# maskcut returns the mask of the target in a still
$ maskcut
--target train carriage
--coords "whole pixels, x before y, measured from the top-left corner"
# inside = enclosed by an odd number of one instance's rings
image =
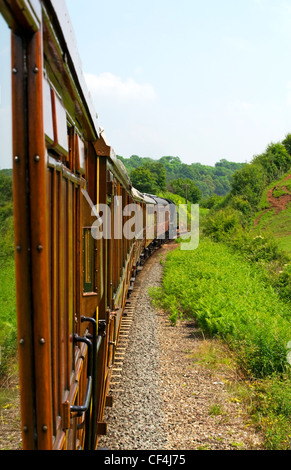
[[[0,11],[11,29],[12,74],[13,156],[13,183],[15,226],[15,253],[22,433],[24,449],[62,450],[67,449],[97,449],[99,436],[106,433],[106,425],[103,421],[104,409],[112,404],[108,391],[122,315],[132,279],[145,251],[150,247],[159,232],[146,230],[155,223],[155,219],[147,217],[146,207],[155,207],[157,203],[155,197],[144,195],[134,189],[122,164],[117,158],[98,122],[84,79],[68,14],[64,2],[57,0],[0,0]],[[131,214],[124,209],[134,203],[143,224],[132,237],[129,223]],[[93,236],[92,228],[100,217],[101,207],[103,237]]]

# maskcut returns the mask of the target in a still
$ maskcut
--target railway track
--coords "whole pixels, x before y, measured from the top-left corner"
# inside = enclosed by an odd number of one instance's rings
[[[163,415],[163,403],[161,397],[159,369],[159,360],[158,315],[148,294],[148,288],[160,285],[162,270],[161,260],[173,244],[169,243],[156,250],[146,262],[136,278],[133,291],[126,305],[121,323],[119,344],[116,351],[109,392],[112,402],[112,408],[106,408],[104,419],[107,424],[107,435],[101,437],[98,443],[98,449],[125,450],[125,449],[144,450],[162,449],[167,447],[167,442],[163,428],[164,424]]]
[[[122,393],[124,390],[121,385],[121,381],[123,368],[124,360],[130,341],[130,332],[135,316],[136,307],[138,303],[143,282],[144,276],[148,272],[155,261],[155,255],[156,257],[159,250],[158,248],[154,254],[146,261],[144,265],[137,268],[137,276],[133,281],[133,289],[126,303],[122,317],[118,343],[116,348],[111,380],[110,389],[112,393]]]
[[[20,2],[0,1],[0,11],[11,30],[11,73],[14,225],[15,243],[15,277],[17,298],[18,354],[21,395],[21,422],[23,450],[92,450],[106,430],[103,418],[105,407],[110,405],[108,389],[114,366],[114,380],[117,385],[134,311],[134,303],[138,298],[138,281],[135,291],[125,306],[128,283],[143,254],[151,252],[160,240],[170,237],[176,227],[175,205],[171,200],[144,193],[133,187],[126,169],[108,140],[98,120],[91,97],[83,78],[81,61],[76,48],[74,34],[65,2],[58,0],[24,0]],[[131,213],[135,211],[135,234],[130,233]],[[116,350],[116,342],[120,332],[120,341]],[[122,327],[120,321],[124,311]]]
[[[117,357],[115,365],[119,370],[115,372],[110,392],[114,401],[112,409],[107,408],[105,417],[108,427],[108,433],[100,439],[99,449],[110,450],[196,450],[200,449],[215,450],[233,450],[237,448],[253,450],[262,448],[262,435],[247,421],[247,413],[242,404],[236,402],[235,386],[238,378],[235,370],[228,367],[212,370],[192,358],[199,355],[204,347],[218,348],[219,344],[215,340],[206,340],[193,320],[179,322],[174,329],[170,324],[166,313],[156,310],[151,304],[148,293],[149,287],[160,286],[163,268],[160,261],[174,245],[165,245],[150,258],[137,278],[134,292],[128,304],[129,312],[129,319],[124,318],[124,343],[122,339],[117,350],[122,353]],[[221,407],[221,414],[210,416],[210,411],[215,403]],[[228,384],[233,382],[234,390]]]
[[[113,403],[113,408],[106,408],[106,420],[108,424],[108,434],[100,438],[98,449],[116,450],[195,449],[232,450],[236,442],[241,444],[243,449],[253,450],[262,448],[262,437],[244,421],[244,414],[237,411],[242,405],[235,402],[231,393],[222,383],[222,379],[236,383],[235,371],[227,370],[210,371],[197,364],[184,351],[191,351],[192,356],[203,341],[201,335],[193,333],[194,326],[187,321],[180,323],[174,328],[170,327],[166,316],[155,311],[145,299],[149,286],[158,286],[163,272],[159,261],[171,247],[165,244],[147,262],[137,277],[132,294],[128,300],[122,322],[120,341],[116,350],[110,393]],[[5,429],[2,422],[0,448],[5,449],[9,445],[11,449],[18,449],[22,436],[14,431],[19,425],[19,416],[16,424],[6,422]],[[225,410],[225,414],[210,417],[209,410],[213,403],[220,403]],[[141,344],[140,339],[144,335],[153,339],[150,345]],[[8,421],[10,414],[15,412],[17,408],[7,410],[5,421]],[[159,368],[154,362],[159,356]],[[149,332],[145,323],[149,320]],[[133,354],[137,352],[139,357]]]

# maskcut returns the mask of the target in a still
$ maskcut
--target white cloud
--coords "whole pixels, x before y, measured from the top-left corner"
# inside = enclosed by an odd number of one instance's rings
[[[86,83],[93,100],[95,109],[98,113],[98,117],[99,125],[104,128],[110,144],[119,155],[128,156],[148,151],[148,147],[155,148],[161,136],[156,136],[153,122],[153,118],[159,113],[158,109],[160,105],[157,95],[152,85],[148,83],[140,83],[132,78],[123,79],[111,73],[107,72],[99,75],[89,74],[85,74]]]
[[[88,88],[97,104],[99,99],[103,101],[106,99],[117,101],[126,104],[137,102],[143,103],[152,102],[157,98],[155,91],[151,84],[146,83],[142,84],[135,82],[132,78],[128,78],[124,81],[119,77],[111,73],[107,72],[99,75],[85,74],[85,78]]]

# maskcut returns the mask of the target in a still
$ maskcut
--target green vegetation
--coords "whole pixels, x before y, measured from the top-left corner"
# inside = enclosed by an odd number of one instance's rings
[[[133,169],[130,174],[132,184],[136,188],[142,192],[156,194],[158,191],[166,189],[166,171],[164,167],[161,163],[155,162],[150,163],[146,162],[143,166]]]
[[[200,225],[201,231],[200,244],[197,250],[191,252],[178,249],[169,254],[165,263],[162,287],[151,292],[153,300],[167,312],[173,325],[180,319],[195,318],[204,336],[222,341],[231,350],[231,359],[236,361],[236,366],[244,380],[240,391],[242,400],[246,401],[251,418],[265,434],[265,444],[267,449],[290,449],[291,405],[291,241],[291,178],[291,133],[282,143],[270,144],[262,155],[255,156],[252,162],[243,166],[233,174],[229,193],[225,195],[214,194],[200,203],[201,212]],[[217,408],[212,408],[211,413],[219,412]]]
[[[288,449],[290,444],[291,408],[291,322],[291,204],[288,200],[291,190],[291,179],[286,179],[291,172],[291,133],[280,143],[270,144],[262,155],[255,156],[250,164],[237,164],[222,160],[212,167],[199,164],[185,165],[176,157],[163,157],[157,161],[136,156],[126,159],[120,157],[129,172],[133,185],[142,191],[167,197],[177,204],[185,204],[186,184],[188,204],[188,222],[190,226],[190,204],[200,202],[200,245],[196,251],[184,251],[179,248],[168,255],[165,265],[162,287],[151,292],[154,301],[168,312],[173,325],[181,318],[195,318],[204,336],[217,339],[228,347],[244,381],[245,386],[240,399],[247,400],[249,412],[253,419],[264,432],[268,449]],[[16,352],[16,330],[13,231],[12,180],[10,171],[1,171],[0,176],[0,277],[1,287],[0,304],[0,337],[1,357],[0,374],[7,373],[11,359]],[[215,403],[209,412],[212,416],[223,411]],[[278,211],[274,202],[279,202],[286,198],[286,204]]]
[[[15,279],[14,256],[13,223],[12,181],[12,174],[11,170],[2,170],[0,173],[0,263],[0,337],[1,359],[0,364],[0,376],[5,375],[9,368],[10,360],[14,358],[16,350],[16,335],[17,337],[16,323]]]
[[[9,361],[14,358],[16,351],[16,339],[17,335],[16,324],[16,314],[15,291],[15,269],[13,260],[1,265],[0,276],[0,282],[1,286],[0,295],[0,303],[1,307],[0,314],[0,340],[1,354],[0,373],[0,377],[4,375],[8,372],[9,365]]]
[[[230,193],[224,197],[211,197],[203,206],[209,209],[208,216],[202,220],[202,226],[203,234],[218,242],[223,242],[230,246],[242,255],[249,261],[259,263],[265,267],[267,277],[280,296],[286,301],[291,302],[291,274],[290,269],[291,241],[291,201],[284,206],[280,212],[271,206],[268,197],[270,190],[277,189],[277,198],[282,194],[288,195],[291,184],[291,179],[286,179],[291,173],[291,157],[283,144],[291,139],[289,133],[282,144],[270,144],[264,154],[255,157],[252,163],[246,165],[233,175],[232,186]]]
[[[189,201],[194,204],[198,203],[201,199],[202,197],[202,193],[192,180],[188,179],[179,178],[169,182],[168,187],[169,191],[174,194],[176,194],[182,197],[187,197],[187,201]]]
[[[196,251],[188,252],[178,249],[168,255],[164,270],[163,287],[152,291],[152,298],[168,312],[173,326],[179,318],[195,318],[205,335],[221,338],[233,352],[238,367],[242,370],[246,380],[253,384],[251,390],[253,395],[250,412],[255,420],[265,431],[267,436],[266,445],[270,448],[281,448],[285,446],[290,432],[291,416],[291,379],[287,355],[287,345],[291,339],[290,304],[282,300],[274,287],[270,284],[260,263],[251,263],[242,257],[240,252],[236,253],[230,246],[204,238]],[[266,390],[266,396],[261,393],[262,389]],[[279,420],[281,425],[275,433]],[[282,433],[278,443],[278,438],[278,434]],[[270,437],[273,431],[274,439]]]
[[[244,163],[235,163],[222,159],[213,166],[203,165],[199,163],[186,164],[182,163],[179,157],[166,156],[156,160],[146,157],[144,158],[134,155],[128,159],[118,156],[125,166],[128,172],[134,186],[141,191],[155,194],[160,191],[164,191],[167,188],[171,192],[185,196],[187,184],[188,200],[194,203],[214,195],[223,196],[229,193],[231,186],[231,179],[234,172],[244,167]]]
[[[282,197],[286,200],[290,199],[291,193],[291,178],[287,179],[291,172],[291,170],[282,176],[282,178],[271,183],[264,190],[257,212],[254,217],[256,221],[256,232],[260,232],[267,233],[277,239],[279,248],[284,252],[291,254],[291,202],[287,203],[284,210],[278,211],[276,207],[273,206],[268,198],[270,195],[274,198],[278,200],[278,205]]]
[[[290,307],[280,299],[274,289],[265,282],[265,278],[258,268],[244,260],[230,248],[222,244],[218,244],[208,239],[204,239],[197,250],[190,252],[177,250],[169,255],[164,271],[163,286],[163,305],[171,313],[174,323],[180,316],[195,317],[203,331],[213,336],[222,336],[235,350],[239,351],[241,366],[255,377],[264,377],[275,372],[283,373],[287,367],[286,354],[286,345],[291,339]]]

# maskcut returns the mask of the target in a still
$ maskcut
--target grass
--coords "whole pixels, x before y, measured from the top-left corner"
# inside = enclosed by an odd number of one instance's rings
[[[222,336],[236,348],[243,349],[242,362],[246,368],[250,368],[254,373],[260,376],[275,371],[283,371],[286,365],[286,345],[291,338],[290,309],[284,302],[280,300],[272,287],[265,284],[264,279],[259,270],[237,256],[228,247],[204,239],[197,250],[193,252],[176,251],[169,254],[164,272],[163,285],[163,305],[169,312],[173,322],[180,316],[195,317],[198,321],[200,327],[209,334]]]
[[[270,450],[289,450],[291,437],[290,433],[291,399],[291,381],[290,376],[286,375],[281,378],[277,376],[266,377],[265,379],[256,380],[244,378],[240,370],[236,368],[235,354],[227,348],[223,342],[219,340],[212,341],[208,339],[203,341],[199,349],[195,354],[195,362],[214,371],[223,373],[223,382],[230,396],[229,400],[234,403],[240,404],[249,416],[247,426],[251,423],[264,432],[265,438],[265,447]],[[218,404],[214,404],[209,411],[212,416],[223,414],[223,408]]]
[[[277,196],[274,197],[279,197],[281,194],[282,189],[285,185],[290,191],[291,189],[291,180],[285,180],[285,178],[289,176],[290,172],[290,169],[287,173],[282,176],[282,178],[271,183],[264,189],[262,197],[258,207],[259,211],[261,211],[270,207],[270,205],[267,199],[267,195],[269,190],[275,187],[279,189],[281,189],[280,193],[278,192]],[[285,194],[286,192],[287,191],[282,192]]]
[[[197,250],[189,252],[179,250],[169,253],[164,271],[162,288],[152,291],[153,300],[168,312],[173,324],[180,318],[195,318],[205,335],[222,339],[231,350],[236,363],[244,375],[247,389],[243,392],[249,401],[249,411],[266,436],[266,446],[270,449],[286,449],[290,440],[291,410],[291,383],[290,368],[287,361],[287,343],[291,340],[290,305],[279,297],[275,289],[267,281],[265,275],[260,267],[242,258],[241,254],[235,254],[231,248],[221,243],[216,243],[208,239],[202,239]],[[209,364],[215,365],[215,356],[211,358],[208,353],[205,357]],[[234,366],[224,361],[223,367]],[[259,393],[262,388],[264,393]]]
[[[274,214],[274,211],[269,211],[262,215],[256,231],[265,232],[277,239],[278,244],[281,250],[291,255],[291,203],[289,203],[286,209],[278,214]]]
[[[0,285],[1,283],[0,298],[1,307],[0,314],[0,323],[1,327],[0,332],[0,341],[2,342],[12,329],[16,328],[16,315],[15,292],[15,273],[14,260],[10,260],[2,265],[0,271]]]
[[[270,205],[267,199],[268,191],[273,188],[276,188],[273,193],[274,197],[280,198],[279,197],[285,194],[290,194],[291,190],[291,179],[285,179],[290,173],[290,171],[279,180],[272,183],[265,189],[259,205],[259,211],[256,215],[255,218],[261,215],[259,223],[254,231],[267,233],[271,236],[275,237],[281,250],[290,255],[291,255],[291,202],[287,205],[286,209],[276,215],[272,209],[264,213],[265,209],[270,209]]]
[[[290,170],[276,186],[282,190],[283,194],[285,194],[291,191],[291,179],[290,177],[287,181],[286,178],[290,173]],[[288,190],[287,191],[283,189],[284,187]]]
[[[188,356],[189,358],[194,360],[196,364],[208,368],[209,370],[218,372],[222,371],[225,375],[229,374],[232,375],[236,369],[236,366],[231,352],[227,346],[221,341],[217,339],[215,341],[205,338],[199,345],[194,355],[190,354]]]
[[[9,367],[10,359],[14,357],[16,352],[16,338],[17,334],[16,315],[15,284],[15,268],[13,259],[8,259],[1,265],[0,274],[0,283],[1,287],[0,292],[0,345],[1,351],[0,372],[0,376],[5,374]]]
[[[210,416],[216,416],[224,414],[224,412],[222,406],[220,404],[216,404],[216,403],[210,406],[209,412]]]

